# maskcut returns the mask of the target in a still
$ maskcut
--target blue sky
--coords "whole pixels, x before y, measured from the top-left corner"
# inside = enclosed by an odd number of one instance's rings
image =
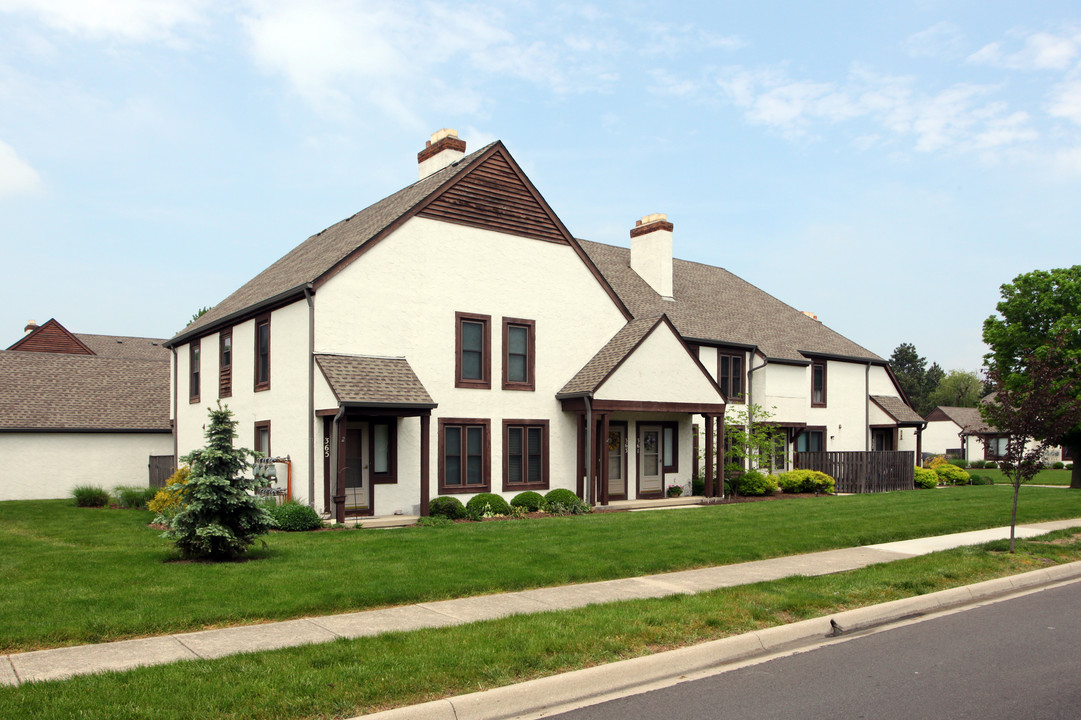
[[[723,266],[886,358],[903,341],[949,369],[978,369],[982,320],[994,311],[999,285],[1031,269],[1069,266],[1081,262],[1081,8],[1076,2],[744,3],[420,3],[329,0],[0,0],[0,241],[3,245],[0,347],[18,340],[26,320],[55,318],[75,332],[171,336],[202,306],[215,304],[302,240],[416,179],[416,155],[431,131],[455,127],[471,149],[501,138],[575,236],[624,246],[636,218],[663,211],[674,224],[676,257]]]

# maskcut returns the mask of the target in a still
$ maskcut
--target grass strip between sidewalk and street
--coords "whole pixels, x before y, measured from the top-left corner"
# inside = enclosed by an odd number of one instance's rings
[[[145,511],[76,508],[66,501],[0,502],[0,601],[0,652],[13,652],[345,612],[533,588],[615,579],[1007,525],[1013,493],[1008,486],[974,486],[860,496],[795,498],[690,509],[461,524],[388,530],[344,530],[308,533],[273,533],[241,563],[178,563],[174,548],[146,523],[153,517]],[[1024,488],[1017,520],[1022,523],[1081,516],[1081,493],[1058,489]]]
[[[292,720],[345,717],[462,694],[690,645],[772,626],[996,578],[1081,559],[1081,533],[1065,529],[1034,540],[1019,540],[1016,555],[1008,554],[1006,541],[946,551],[826,576],[796,577],[685,596],[619,602],[570,610],[512,617],[454,627],[408,632],[202,661],[188,662],[0,689],[0,717],[28,720],[44,719],[219,720]]]

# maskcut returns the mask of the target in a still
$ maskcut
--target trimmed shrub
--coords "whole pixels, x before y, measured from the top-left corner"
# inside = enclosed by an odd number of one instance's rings
[[[510,502],[511,507],[521,508],[526,512],[538,512],[544,505],[544,497],[535,491],[525,491],[516,495]]]
[[[985,466],[985,460],[974,460],[969,462],[969,469],[983,469]]]
[[[783,493],[804,493],[808,492],[832,494],[835,489],[835,479],[821,471],[805,470],[793,470],[780,474],[777,478],[777,482]]]
[[[692,488],[692,496],[704,496],[705,490],[705,480],[700,478],[693,478],[691,482]]]
[[[778,486],[777,480],[772,476],[764,474],[756,470],[751,470],[746,472],[738,478],[736,482],[738,494],[745,496],[762,496],[771,494],[777,490]]]
[[[951,458],[946,461],[950,464],[963,469],[967,468],[969,466],[969,462],[962,458]]]
[[[510,507],[506,501],[499,495],[492,493],[480,493],[469,500],[466,505],[466,513],[469,519],[476,521],[486,516],[502,516],[511,515]]]
[[[944,456],[935,456],[929,461],[924,463],[924,467],[930,469],[935,470],[943,465],[948,464],[948,462]]]
[[[279,505],[275,503],[269,506],[268,510],[278,529],[289,532],[308,531],[320,528],[324,524],[316,511],[307,505],[294,500],[289,500]]]
[[[433,517],[441,517],[450,520],[462,519],[466,517],[466,511],[465,507],[458,498],[451,496],[440,496],[431,500],[429,506],[429,514]]]
[[[78,507],[103,507],[108,504],[110,497],[109,493],[104,489],[97,486],[82,485],[73,488],[72,493],[74,504]]]
[[[961,468],[951,464],[946,464],[938,466],[935,471],[938,475],[945,483],[956,485],[968,484],[970,477],[969,473]]]
[[[183,508],[183,489],[188,481],[190,474],[190,468],[186,465],[182,465],[167,479],[165,487],[157,491],[151,500],[147,504],[147,509],[156,513],[167,522]]]
[[[972,485],[993,485],[994,483],[993,479],[990,476],[973,474],[970,478],[969,483]]]
[[[995,469],[998,467],[998,463],[995,461],[985,461],[984,469]]]
[[[915,470],[915,476],[914,480],[916,489],[934,489],[939,483],[939,476],[934,470],[918,467]]]
[[[550,491],[544,497],[546,511],[553,514],[565,515],[566,514],[582,514],[590,512],[590,508],[576,495],[568,489],[562,488],[558,488]]]
[[[1058,469],[1060,470],[1065,468],[1065,464],[1061,461],[1057,461],[1052,464],[1052,468],[1054,469]]]

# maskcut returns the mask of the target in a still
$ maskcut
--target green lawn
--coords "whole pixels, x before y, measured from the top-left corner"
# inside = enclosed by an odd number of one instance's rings
[[[1020,540],[1014,555],[1003,552],[1006,542],[953,550],[821,577],[796,577],[686,596],[630,601],[474,623],[463,626],[411,632],[154,667],[0,689],[0,715],[31,720],[78,718],[85,720],[185,720],[194,716],[206,720],[293,720],[343,717],[506,685],[538,677],[639,656],[781,624],[1081,559],[1081,542],[1070,531],[1055,533],[1061,544]]]
[[[1045,469],[1038,472],[1036,477],[1030,483],[1040,485],[1052,485],[1069,486],[1071,478],[1071,470],[1059,469]],[[1009,481],[1001,470],[997,469],[966,469],[970,474],[977,475],[983,475],[992,478],[996,484],[1009,484]]]
[[[324,614],[542,586],[618,578],[1003,525],[1009,521],[1010,487],[986,486],[862,496],[793,499],[695,509],[466,524],[445,527],[274,534],[244,562],[222,564],[178,563],[170,545],[148,526],[148,512],[73,508],[67,501],[0,502],[0,651],[10,652],[277,619]],[[1019,511],[1019,522],[1081,516],[1081,494],[1052,489],[1024,488]]]

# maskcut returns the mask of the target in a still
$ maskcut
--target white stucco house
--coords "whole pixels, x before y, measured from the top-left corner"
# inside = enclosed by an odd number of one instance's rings
[[[947,455],[969,461],[980,460],[998,461],[1006,455],[1007,435],[984,421],[978,408],[966,408],[946,406],[938,406],[926,416],[927,425],[924,434],[924,450],[935,455]],[[1045,462],[1072,461],[1064,447],[1051,447],[1044,453]],[[1036,442],[1030,442],[1026,447],[1034,447]]]
[[[148,461],[150,456],[173,456],[174,450],[169,408],[169,354],[161,339],[71,333],[53,318],[41,326],[29,323],[24,336],[0,354],[0,500],[67,498],[76,485],[94,485],[110,490],[119,485],[147,486],[149,478]]]
[[[492,491],[509,498],[523,490],[570,489],[590,501],[662,497],[668,484],[688,485],[700,460],[713,476],[723,438],[718,421],[733,404],[752,402],[770,408],[786,435],[775,464],[785,467],[795,450],[917,449],[923,420],[908,407],[886,361],[723,269],[673,259],[673,227],[662,214],[646,216],[631,229],[631,249],[575,239],[500,141],[469,154],[454,131],[442,130],[418,153],[419,181],[310,237],[167,342],[173,358],[172,396],[178,454],[201,446],[207,407],[220,400],[236,413],[243,445],[292,461],[293,495],[334,516],[424,514],[431,497]]]

